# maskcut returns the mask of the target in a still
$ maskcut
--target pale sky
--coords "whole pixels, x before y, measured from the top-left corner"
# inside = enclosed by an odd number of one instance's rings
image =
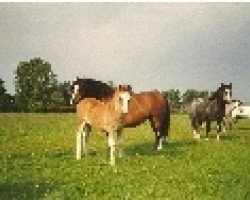
[[[52,69],[58,76],[59,81],[71,81],[77,76],[83,76],[105,81],[113,80],[115,84],[131,84],[135,91],[158,89],[158,90],[179,89],[183,92],[187,89],[207,90],[215,90],[221,82],[233,84],[233,97],[245,101],[250,101],[250,3],[154,3],[149,3],[0,3],[0,77],[5,81],[5,85],[9,93],[14,93],[14,71],[20,61],[26,61],[38,56],[52,64]]]

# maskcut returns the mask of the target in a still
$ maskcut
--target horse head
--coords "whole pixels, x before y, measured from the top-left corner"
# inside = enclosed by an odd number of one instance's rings
[[[76,80],[73,81],[70,88],[72,96],[71,94],[70,104],[72,105],[73,104],[77,104],[81,101],[82,97],[82,85],[83,79],[82,79],[78,77],[77,76]]]
[[[115,110],[116,109],[117,111],[119,107],[119,111],[120,109],[122,113],[128,113],[129,107],[129,102],[131,98],[132,93],[132,89],[130,85],[119,85],[119,86],[116,90],[114,95],[117,97],[117,102]]]
[[[225,103],[230,103],[232,98],[232,83],[228,84],[229,85],[222,83],[221,84],[221,85],[216,91],[212,93],[208,99],[211,100],[215,100],[215,99]]]
[[[223,101],[227,103],[231,103],[230,102],[232,99],[232,83],[231,83],[228,85],[221,83],[221,85],[219,89],[222,97]]]

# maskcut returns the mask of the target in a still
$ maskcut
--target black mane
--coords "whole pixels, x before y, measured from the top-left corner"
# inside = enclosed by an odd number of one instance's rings
[[[112,97],[114,93],[114,89],[106,83],[92,79],[78,79],[77,81],[80,87],[80,93],[84,95],[84,98],[93,97],[94,97],[99,100],[104,100],[102,99],[110,98]]]

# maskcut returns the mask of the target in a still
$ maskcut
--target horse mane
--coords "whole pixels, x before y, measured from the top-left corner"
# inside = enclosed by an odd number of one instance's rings
[[[220,102],[222,104],[224,104],[225,103],[223,99],[223,91],[227,88],[229,88],[231,91],[232,87],[232,83],[228,84],[229,85],[221,83],[220,87],[208,97],[208,100],[216,100]]]
[[[78,79],[82,82],[80,82],[82,90],[84,90],[85,97],[95,97],[99,100],[110,98],[112,98],[113,95],[115,91],[112,87],[105,83],[101,81],[98,81],[94,79],[89,78],[87,79],[83,78],[85,79]]]

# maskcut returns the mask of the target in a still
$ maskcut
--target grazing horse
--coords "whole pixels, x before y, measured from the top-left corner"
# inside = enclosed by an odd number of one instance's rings
[[[217,91],[207,98],[202,100],[197,100],[192,102],[190,107],[189,116],[191,121],[191,125],[193,129],[193,135],[195,139],[200,139],[199,129],[203,122],[206,122],[206,138],[208,141],[208,135],[211,130],[211,121],[216,121],[217,123],[217,140],[219,140],[219,134],[221,131],[221,126],[224,119],[225,115],[226,104],[230,102],[231,101],[232,91],[232,84],[230,83],[229,85],[221,84],[221,85],[217,90]]]
[[[100,129],[108,133],[108,138],[110,150],[110,164],[115,166],[115,147],[117,142],[119,149],[119,154],[121,157],[121,137],[123,125],[123,114],[128,112],[129,107],[130,93],[129,91],[123,91],[118,88],[115,92],[112,98],[111,98],[105,102],[102,102],[93,98],[86,98],[80,101],[77,107],[77,115],[79,130],[77,133],[77,156],[76,154],[77,159],[81,159],[81,140],[83,136],[83,149],[86,154],[86,146],[89,133],[92,127]]]
[[[162,148],[162,142],[168,135],[170,124],[170,109],[168,101],[158,92],[151,91],[132,94],[130,102],[130,108],[128,113],[124,117],[124,127],[135,127],[143,122],[148,119],[151,123],[151,126],[155,135],[155,146],[158,150]],[[77,103],[82,99],[89,97],[95,98],[100,100],[105,101],[110,98],[114,92],[112,88],[106,84],[92,79],[82,79],[78,78],[73,82],[72,87],[73,94],[72,95],[72,102]],[[125,90],[128,88],[124,87],[123,89]]]

